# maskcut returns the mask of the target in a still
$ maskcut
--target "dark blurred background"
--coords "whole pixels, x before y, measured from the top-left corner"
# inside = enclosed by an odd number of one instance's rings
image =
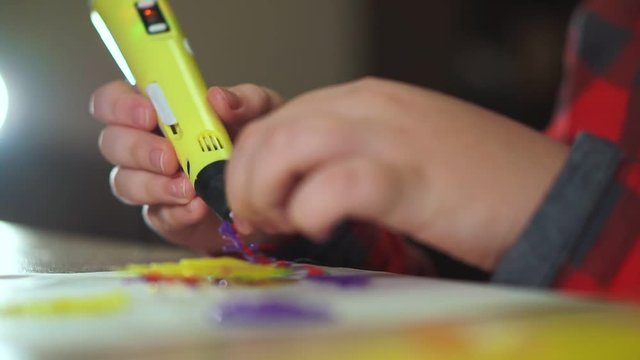
[[[409,1],[373,0],[252,0],[174,1],[173,5],[191,42],[208,84],[220,85],[253,82],[269,86],[290,97],[320,86],[347,81],[369,74],[391,78],[439,89],[502,112],[538,129],[545,127],[552,113],[557,86],[561,78],[561,58],[567,23],[577,1],[435,0]],[[138,208],[122,205],[111,196],[108,185],[109,166],[98,154],[96,142],[101,127],[87,114],[90,93],[101,84],[122,77],[89,23],[86,0],[0,0],[0,71],[9,88],[10,108],[7,121],[0,131],[0,220],[26,224],[34,227],[121,238],[148,240],[155,239],[141,221]]]

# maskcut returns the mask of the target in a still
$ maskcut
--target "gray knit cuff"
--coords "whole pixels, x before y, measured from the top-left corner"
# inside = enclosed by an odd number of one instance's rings
[[[594,215],[599,209],[599,205],[611,188],[614,180],[615,173],[623,156],[620,151],[614,144],[585,133],[578,136],[567,162],[538,212],[534,216],[528,227],[514,246],[500,261],[492,278],[492,282],[514,285],[536,287],[548,287],[552,285],[562,265],[572,256],[583,247],[580,243],[587,239],[584,235],[584,230],[593,219]]]

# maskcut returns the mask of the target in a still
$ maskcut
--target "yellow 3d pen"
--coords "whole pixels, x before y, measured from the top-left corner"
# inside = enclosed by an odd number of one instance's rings
[[[191,49],[167,0],[91,0],[91,20],[111,54],[129,82],[150,99],[156,109],[163,134],[174,146],[182,168],[195,186],[196,192],[221,218],[228,220],[230,216],[224,189],[224,168],[233,148],[228,134],[206,99],[206,86],[192,53]]]

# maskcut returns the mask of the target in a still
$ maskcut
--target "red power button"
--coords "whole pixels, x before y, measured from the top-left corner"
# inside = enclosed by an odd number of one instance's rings
[[[169,31],[169,27],[158,5],[155,1],[139,1],[136,6],[139,13],[144,23],[147,33],[153,35]]]

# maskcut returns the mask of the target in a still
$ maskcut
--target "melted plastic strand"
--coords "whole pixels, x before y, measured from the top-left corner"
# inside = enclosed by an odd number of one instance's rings
[[[122,310],[130,301],[129,297],[124,291],[113,291],[105,293],[88,296],[70,296],[26,302],[0,307],[0,316],[21,317],[19,316],[40,317],[68,316],[93,315],[99,315],[110,314]]]
[[[293,271],[288,268],[283,268],[271,265],[255,264],[239,259],[228,257],[213,258],[184,259],[176,263],[154,263],[146,265],[138,264],[129,265],[123,269],[124,272],[142,277],[149,281],[176,281],[195,282],[205,280],[241,280],[252,281],[285,278]]]
[[[319,275],[321,276],[309,277],[309,280],[315,282],[324,284],[328,284],[337,286],[341,288],[359,288],[368,286],[370,284],[371,278],[365,275]]]
[[[266,300],[250,301],[237,300],[228,302],[218,307],[214,312],[214,320],[220,324],[228,326],[279,325],[306,323],[325,322],[332,319],[327,308],[289,300],[267,299]]]

